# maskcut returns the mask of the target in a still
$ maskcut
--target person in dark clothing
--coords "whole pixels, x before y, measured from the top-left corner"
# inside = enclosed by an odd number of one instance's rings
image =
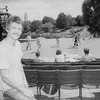
[[[3,38],[2,34],[3,30],[3,28],[0,24],[0,40],[1,42]]]
[[[74,46],[78,46],[78,37],[79,36],[75,35],[74,40]]]

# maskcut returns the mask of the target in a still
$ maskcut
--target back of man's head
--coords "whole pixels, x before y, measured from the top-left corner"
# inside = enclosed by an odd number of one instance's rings
[[[61,50],[57,50],[56,52],[56,56],[57,55],[61,54]]]
[[[39,57],[40,56],[40,52],[36,52],[36,57]]]
[[[85,54],[89,54],[89,50],[90,52],[89,48],[84,48],[84,52]]]

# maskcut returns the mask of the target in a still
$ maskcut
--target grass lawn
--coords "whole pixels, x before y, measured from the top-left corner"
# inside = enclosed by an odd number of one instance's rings
[[[56,50],[59,49],[63,52],[66,52],[72,54],[79,54],[80,56],[84,55],[83,51],[84,47],[88,47],[90,49],[90,53],[94,55],[96,58],[100,58],[100,39],[98,38],[96,38],[88,40],[89,39],[85,40],[84,41],[81,37],[81,44],[79,44],[78,48],[73,48],[73,43],[74,45],[73,41],[74,42],[72,38],[60,38],[59,41],[60,39],[60,44],[58,48],[56,45],[56,40],[54,39],[50,39],[40,38],[41,46],[40,53],[41,51],[41,57],[51,57],[55,56]],[[31,41],[32,50],[27,50],[29,51],[24,50],[26,49],[26,42],[21,43],[22,45],[22,49],[24,54],[22,58],[32,59],[35,58],[35,53],[37,50],[37,46],[36,41]]]

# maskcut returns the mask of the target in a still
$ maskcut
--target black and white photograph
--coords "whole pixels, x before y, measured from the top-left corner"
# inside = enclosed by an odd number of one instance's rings
[[[100,0],[0,0],[0,100],[100,100],[100,41]]]

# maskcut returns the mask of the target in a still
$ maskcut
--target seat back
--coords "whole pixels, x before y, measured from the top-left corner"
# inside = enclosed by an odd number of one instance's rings
[[[88,61],[84,63],[86,64],[84,65],[100,65],[100,62],[98,61],[89,61],[91,62]]]
[[[81,69],[85,66],[83,65],[71,65],[69,64],[67,68],[67,70],[74,70]]]
[[[50,65],[49,68],[51,70],[66,70],[66,67],[63,65]]]
[[[34,63],[34,59],[21,59],[22,64],[28,65],[32,63]]]
[[[59,70],[59,74],[57,75],[59,75],[58,80],[59,88],[60,86],[64,86],[67,87],[65,86],[70,87],[70,89],[78,88],[79,86],[79,96],[81,99],[82,100],[82,95],[81,82],[81,69],[77,69],[79,70]],[[59,89],[59,99],[60,97],[60,87]]]
[[[42,70],[48,70],[49,69],[48,65],[37,65],[35,66],[31,65],[31,69]]]
[[[83,69],[100,69],[100,65],[85,65]]]
[[[86,69],[82,70],[82,84],[88,84],[95,85],[99,85],[100,83],[100,69]]]
[[[26,78],[30,87],[31,87],[37,84],[37,75],[36,70],[29,69],[25,69],[27,70],[24,70]]]
[[[48,85],[51,84],[56,84],[57,82],[57,70],[37,70],[38,79],[38,83],[43,85],[48,84]]]
[[[81,69],[77,70],[60,70],[59,73],[59,79],[58,77],[59,81],[58,83],[61,85],[75,86],[80,85],[81,81]]]

